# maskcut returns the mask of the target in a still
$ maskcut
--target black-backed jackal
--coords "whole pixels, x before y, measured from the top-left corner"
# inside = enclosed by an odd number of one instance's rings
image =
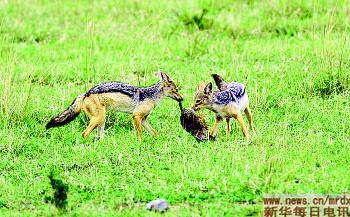
[[[212,111],[216,114],[216,120],[213,128],[210,133],[210,136],[215,137],[217,133],[220,121],[225,118],[227,123],[226,134],[227,138],[229,138],[231,129],[230,122],[230,118],[235,118],[239,123],[242,129],[243,133],[246,138],[250,137],[246,129],[242,115],[240,111],[244,111],[248,118],[249,124],[251,130],[255,135],[255,132],[252,121],[252,116],[251,111],[249,107],[249,100],[244,85],[240,83],[234,82],[227,84],[218,74],[213,74],[212,76],[215,82],[219,89],[219,91],[212,92],[212,82],[206,85],[203,83],[198,85],[195,98],[195,104],[191,107],[195,110],[198,110],[202,108],[206,108]]]
[[[154,85],[146,88],[136,87],[128,84],[117,82],[113,82],[101,84],[94,87],[84,94],[79,95],[68,108],[56,117],[52,118],[50,122],[46,126],[47,129],[64,125],[74,120],[79,114],[83,110],[90,119],[88,127],[83,131],[82,135],[84,138],[90,134],[95,128],[98,128],[98,137],[100,138],[104,136],[104,131],[106,116],[106,112],[109,110],[115,110],[121,112],[131,113],[133,118],[134,125],[136,129],[138,141],[142,139],[141,124],[145,129],[145,130],[157,138],[157,132],[152,128],[147,120],[148,116],[155,107],[165,96],[167,96],[177,101],[181,101],[183,98],[178,92],[178,90],[174,82],[165,73],[160,72],[161,81]]]

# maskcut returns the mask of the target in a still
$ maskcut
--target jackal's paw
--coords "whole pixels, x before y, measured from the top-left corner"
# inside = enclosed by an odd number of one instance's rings
[[[94,138],[94,141],[99,141],[104,139],[104,136],[97,136],[97,134]]]
[[[209,140],[212,141],[216,141],[216,136],[209,135]]]

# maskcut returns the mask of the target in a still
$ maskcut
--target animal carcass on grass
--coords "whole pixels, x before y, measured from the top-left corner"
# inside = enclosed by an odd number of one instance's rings
[[[182,103],[180,100],[179,105],[181,112],[180,120],[182,127],[199,141],[205,141],[209,139],[208,132],[208,128],[203,118],[203,117],[197,115],[193,109],[189,108],[183,108]]]

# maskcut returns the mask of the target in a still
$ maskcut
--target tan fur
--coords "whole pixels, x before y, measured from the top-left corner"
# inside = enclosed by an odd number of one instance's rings
[[[229,139],[231,130],[230,119],[235,118],[238,122],[241,128],[243,133],[246,138],[250,138],[245,125],[241,111],[244,111],[248,119],[250,129],[255,135],[255,130],[254,130],[251,111],[249,107],[249,101],[247,96],[246,99],[242,100],[242,104],[238,104],[234,102],[232,102],[226,105],[222,105],[216,104],[211,102],[212,96],[211,92],[206,91],[207,86],[203,82],[197,86],[197,88],[194,105],[192,107],[195,111],[202,108],[206,108],[212,111],[216,114],[216,118],[215,123],[210,133],[211,136],[214,137],[216,136],[218,131],[219,125],[223,118],[225,118],[227,124],[226,133],[227,139]]]
[[[81,135],[86,138],[95,128],[98,128],[98,137],[104,137],[104,129],[106,117],[106,112],[110,110],[116,110],[114,111],[124,112],[132,114],[134,126],[136,130],[138,140],[142,140],[142,131],[141,126],[143,126],[145,130],[153,136],[158,137],[158,133],[152,128],[147,119],[152,110],[154,109],[161,99],[156,99],[148,98],[140,102],[134,102],[132,98],[127,95],[117,92],[119,93],[110,93],[92,94],[89,96],[85,97],[82,103],[82,109],[87,115],[90,119],[90,122],[88,126]],[[166,90],[166,88],[162,88],[161,91],[167,91],[167,95],[175,99],[182,99],[182,96],[178,92],[176,87],[173,83],[169,84],[172,88],[170,90]],[[165,81],[164,86],[169,85]]]
[[[128,96],[121,93],[105,93],[101,94],[93,94],[84,98],[82,106],[83,110],[91,120],[88,126],[81,135],[86,138],[97,126],[98,128],[98,136],[103,138],[104,134],[104,128],[106,116],[106,112],[109,110],[115,110],[115,111],[131,113],[136,131],[138,140],[142,140],[142,135],[141,124],[147,132],[156,137],[158,136],[157,132],[151,127],[147,120],[148,115],[149,115],[156,105],[156,100],[150,99],[146,99],[138,104],[133,104],[133,100]]]
[[[160,101],[166,96],[178,101],[183,100],[182,95],[178,93],[178,90],[174,82],[170,80],[169,76],[160,71],[159,75],[161,79],[160,83],[152,87],[156,89],[139,88],[135,87],[135,90],[145,92],[138,92],[134,94],[124,94],[122,91],[118,92],[107,92],[83,94],[79,95],[67,109],[57,116],[51,119],[46,126],[47,129],[54,127],[62,126],[74,120],[79,114],[81,110],[88,116],[90,120],[89,124],[82,134],[85,139],[94,129],[98,128],[98,137],[100,138],[104,136],[104,130],[106,118],[106,114],[109,110],[113,110],[132,114],[133,121],[136,131],[138,140],[142,140],[142,131],[141,126],[143,126],[147,132],[157,137],[157,133],[151,126],[147,120],[148,116]],[[140,98],[140,93],[147,94],[147,97]]]

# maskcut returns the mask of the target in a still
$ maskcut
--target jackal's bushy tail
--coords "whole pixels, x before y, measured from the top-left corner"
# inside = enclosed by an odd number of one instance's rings
[[[212,74],[212,76],[216,84],[220,91],[222,91],[226,89],[227,89],[227,84],[220,75],[216,74]]]
[[[47,129],[55,127],[63,126],[64,125],[71,122],[72,121],[78,116],[82,108],[82,101],[86,95],[82,94],[78,96],[67,109],[57,116],[53,118],[47,123],[46,128]]]

